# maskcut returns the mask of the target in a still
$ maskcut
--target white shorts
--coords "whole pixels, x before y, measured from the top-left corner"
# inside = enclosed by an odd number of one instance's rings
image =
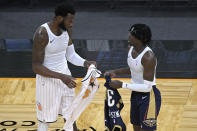
[[[36,75],[36,101],[37,119],[40,121],[45,122],[49,122],[51,123],[57,121],[58,115],[66,115],[65,112],[62,114],[63,111],[61,110],[65,110],[71,104],[74,99],[75,95],[74,89],[71,89],[66,86],[62,81],[58,79],[45,77],[40,75]]]

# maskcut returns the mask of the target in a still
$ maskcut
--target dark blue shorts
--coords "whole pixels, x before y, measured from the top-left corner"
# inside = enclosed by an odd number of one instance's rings
[[[131,106],[130,119],[132,124],[135,125],[139,126],[143,129],[148,130],[156,130],[157,126],[157,117],[159,113],[161,105],[161,98],[160,91],[155,87],[157,86],[153,86],[153,90],[151,92],[145,93],[137,92],[133,91],[131,97]]]

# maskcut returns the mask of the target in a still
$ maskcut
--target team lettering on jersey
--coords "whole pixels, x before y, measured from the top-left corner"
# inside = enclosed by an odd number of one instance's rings
[[[120,113],[124,105],[122,101],[122,99],[118,91],[119,90],[114,89],[109,86],[109,82],[111,82],[111,78],[108,76],[105,77],[106,81],[106,82],[104,86],[106,87],[106,93],[105,106],[104,110],[105,116],[105,122],[106,130],[104,131],[112,131],[116,130],[122,131],[126,131],[126,127],[121,117]]]

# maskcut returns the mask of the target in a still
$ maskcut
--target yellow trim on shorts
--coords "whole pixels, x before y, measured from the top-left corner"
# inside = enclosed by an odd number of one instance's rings
[[[114,131],[114,130],[117,126],[120,130],[121,131],[122,131],[122,127],[119,125],[114,125],[113,129],[111,130]]]
[[[156,108],[155,95],[153,89],[153,87],[150,93],[149,105],[147,114],[147,118],[145,119],[155,119],[156,117]]]
[[[110,131],[109,128],[105,126],[105,131]]]

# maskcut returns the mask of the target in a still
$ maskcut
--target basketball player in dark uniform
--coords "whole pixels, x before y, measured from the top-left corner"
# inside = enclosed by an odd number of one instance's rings
[[[112,77],[116,75],[126,75],[131,74],[131,79],[132,77],[131,83],[128,83],[122,82],[118,80],[111,81],[110,86],[111,87],[115,89],[122,88],[124,88],[132,90],[131,101],[130,119],[132,124],[133,124],[134,131],[152,131],[156,130],[157,124],[157,117],[159,113],[161,104],[161,97],[160,92],[156,87],[156,78],[155,78],[157,62],[156,58],[153,52],[148,45],[150,43],[152,35],[150,28],[147,25],[143,24],[134,24],[129,30],[129,37],[128,35],[129,43],[129,49],[127,61],[129,68],[119,69],[107,71],[104,76],[108,75]]]

